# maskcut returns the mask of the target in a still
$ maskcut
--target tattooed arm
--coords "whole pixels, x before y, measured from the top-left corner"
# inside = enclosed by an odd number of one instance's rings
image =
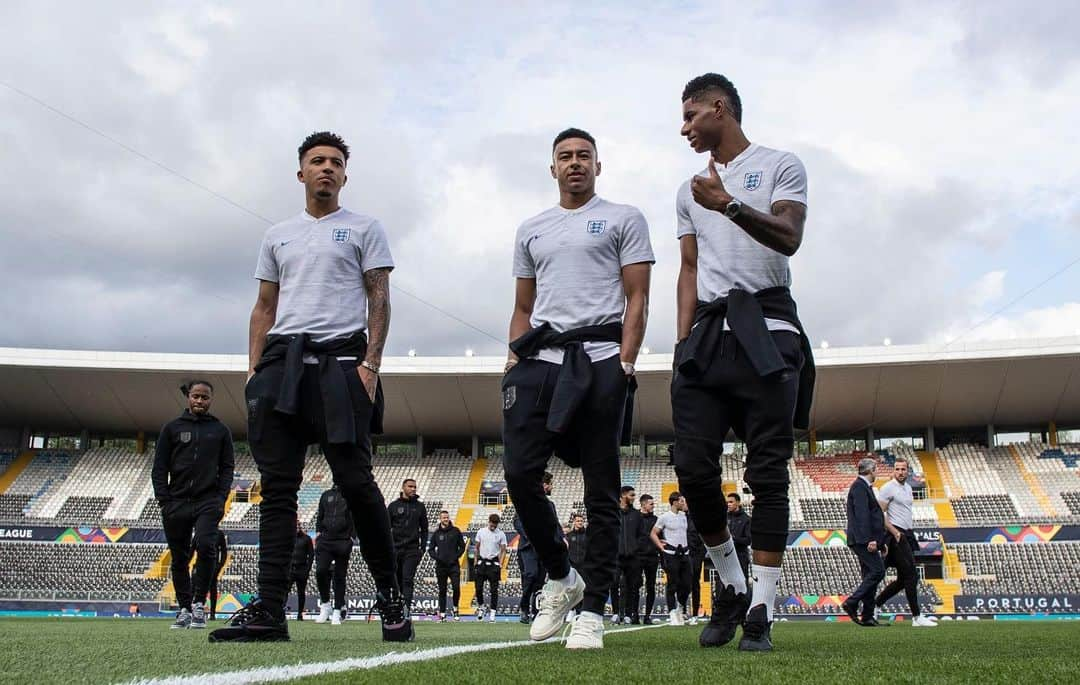
[[[801,245],[806,217],[806,205],[792,200],[779,200],[771,205],[771,213],[767,214],[754,209],[744,204],[739,214],[732,220],[756,241],[789,257],[795,254]]]
[[[389,325],[390,315],[389,286],[390,268],[375,268],[364,273],[364,285],[367,296],[368,308],[368,343],[365,361],[376,368],[380,366]],[[377,380],[376,374],[366,367],[358,365],[358,372],[370,397],[374,399]]]

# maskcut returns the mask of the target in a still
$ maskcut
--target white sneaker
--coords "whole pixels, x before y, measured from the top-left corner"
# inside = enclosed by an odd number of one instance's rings
[[[495,623],[496,621],[496,613],[494,609],[490,609],[488,615],[488,619],[487,619],[489,623]]]
[[[535,641],[545,640],[557,634],[564,625],[563,621],[567,613],[583,599],[585,583],[580,574],[572,571],[575,577],[575,583],[567,587],[563,582],[555,580],[549,580],[544,586],[538,597],[539,612],[534,619],[530,627],[530,638]],[[575,622],[575,626],[581,619],[580,615]]]
[[[694,617],[690,617],[688,621],[685,622],[689,625],[694,626],[698,625],[698,617],[696,616],[692,616]]]
[[[315,623],[324,624],[331,618],[332,606],[330,602],[320,602],[319,605],[320,610],[319,615],[315,620]]]
[[[621,623],[621,618],[617,613],[613,613],[612,617],[611,618],[611,623],[617,625]]]
[[[601,649],[603,645],[603,636],[604,632],[603,619],[599,615],[589,612],[582,612],[573,623],[570,634],[566,642],[566,649]]]
[[[922,615],[919,615],[912,620],[912,627],[936,627],[937,623],[930,619]]]
[[[682,613],[679,609],[675,608],[669,612],[669,625],[674,626],[681,626],[685,625]]]
[[[341,610],[333,610],[331,616],[331,625],[341,625],[342,621],[342,614],[345,613]]]
[[[576,617],[576,612],[572,609],[567,612],[565,619],[565,623],[569,624],[573,623]]]

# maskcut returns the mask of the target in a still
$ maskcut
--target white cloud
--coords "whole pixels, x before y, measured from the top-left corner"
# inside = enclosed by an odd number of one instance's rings
[[[1036,222],[1068,247],[1077,236],[1080,139],[1072,134],[1080,104],[1080,49],[1073,39],[1077,13],[1052,4],[1027,9],[1020,23],[1011,4],[883,7],[822,2],[781,10],[701,4],[671,14],[629,7],[549,5],[497,10],[464,4],[447,11],[411,5],[266,6],[69,6],[61,14],[37,4],[0,4],[0,60],[13,66],[11,82],[262,216],[278,219],[299,211],[303,194],[293,179],[298,141],[312,129],[340,129],[354,148],[343,203],[380,218],[390,231],[398,264],[394,282],[498,337],[504,336],[511,304],[510,245],[517,224],[557,200],[547,168],[551,137],[568,124],[590,129],[600,141],[602,196],[641,207],[650,223],[656,258],[648,345],[662,353],[673,341],[677,245],[674,236],[674,190],[703,163],[679,137],[679,93],[687,78],[710,69],[729,73],[741,90],[751,139],[799,153],[810,172],[810,207],[805,244],[792,263],[799,309],[813,336],[836,345],[920,341],[963,329],[994,303],[1013,297],[1028,255],[1008,248]],[[1,87],[0,147],[17,162],[16,182],[0,189],[0,265],[7,277],[0,308],[15,314],[0,331],[0,344],[242,352],[254,285],[250,275],[264,222]],[[389,346],[391,352],[458,353],[466,346],[496,354],[502,344],[398,294]],[[1027,319],[1021,302],[1008,331],[1041,331],[1043,318]],[[1040,292],[1071,298],[1061,278]],[[73,321],[63,330],[34,325],[33,319]]]

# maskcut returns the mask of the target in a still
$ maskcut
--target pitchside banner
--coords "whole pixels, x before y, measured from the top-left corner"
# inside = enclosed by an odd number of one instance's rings
[[[959,595],[955,597],[955,610],[960,613],[1080,613],[1080,595],[1070,594],[1019,595],[997,594],[982,594],[980,595]]]

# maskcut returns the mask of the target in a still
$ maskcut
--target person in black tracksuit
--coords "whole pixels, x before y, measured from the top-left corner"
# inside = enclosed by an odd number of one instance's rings
[[[574,513],[571,518],[571,529],[565,536],[568,549],[568,553],[571,566],[576,569],[580,568],[585,559],[586,551],[586,532],[584,522],[584,517],[578,513]]]
[[[751,541],[751,518],[743,509],[741,505],[741,496],[736,492],[732,492],[727,495],[728,507],[728,525],[732,539],[734,542],[736,554],[745,577],[749,580],[750,549]]]
[[[216,557],[215,548],[219,532],[218,527],[233,480],[234,456],[232,437],[229,429],[209,412],[213,394],[213,386],[207,381],[193,381],[180,387],[187,399],[188,407],[181,416],[162,427],[156,444],[152,478],[155,497],[160,505],[165,535],[171,554],[171,569],[178,605],[195,617],[195,627],[205,627],[205,604]],[[189,574],[193,534],[197,559],[193,579]]]
[[[690,562],[691,616],[697,618],[700,612],[702,571],[707,558],[707,554],[704,543],[694,525],[692,517],[688,516],[687,525],[687,537]]]
[[[541,564],[535,548],[527,537],[521,518],[515,513],[513,524],[514,530],[519,536],[517,546],[517,556],[521,578],[521,596],[519,604],[520,622],[529,624],[536,612],[535,596],[542,588],[546,579],[546,574]],[[543,478],[543,488],[556,521],[558,520],[555,504],[550,499],[553,486],[553,474],[545,472]],[[559,538],[564,538],[561,527],[557,534]]]
[[[659,552],[652,543],[650,536],[652,528],[656,525],[657,517],[653,512],[655,501],[651,495],[643,494],[639,499],[642,523],[642,534],[639,544],[639,563],[644,581],[645,597],[645,612],[641,622],[647,625],[652,624],[652,613],[655,602],[657,573],[660,561]]]
[[[443,510],[439,512],[439,524],[432,533],[428,545],[428,553],[435,562],[436,579],[438,587],[438,611],[440,618],[444,618],[447,612],[447,591],[449,583],[452,596],[452,613],[456,614],[460,601],[460,559],[467,547],[464,537],[459,529],[451,522],[448,511]]]
[[[632,506],[637,494],[632,486],[622,486],[620,494],[620,523],[617,547],[616,568],[616,577],[611,590],[613,620],[623,619],[635,624],[640,623],[639,606],[639,595],[641,580],[641,572],[639,559],[642,524],[640,512]]]
[[[332,609],[339,612],[345,608],[345,593],[348,568],[355,535],[353,519],[344,496],[336,485],[322,494],[317,511],[316,524],[317,535],[315,549],[316,580],[320,596],[321,610],[330,602],[331,578],[332,573],[334,601]],[[321,613],[319,621],[325,621]]]
[[[406,606],[411,608],[414,592],[414,578],[422,555],[428,541],[428,517],[426,508],[416,494],[417,487],[414,479],[408,478],[403,481],[400,497],[389,504],[387,508],[389,516],[396,558],[397,581]]]
[[[297,595],[297,620],[303,620],[303,614],[305,606],[307,586],[314,559],[314,546],[311,538],[303,529],[298,519],[296,526],[296,534],[290,567],[290,581],[295,584]]]

